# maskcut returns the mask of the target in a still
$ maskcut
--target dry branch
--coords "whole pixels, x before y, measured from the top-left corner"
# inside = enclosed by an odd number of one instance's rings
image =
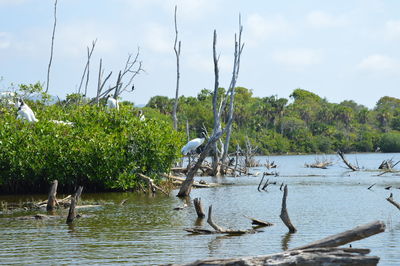
[[[391,193],[389,197],[387,198],[387,202],[388,201],[392,204],[398,209],[400,210],[400,204],[393,199],[393,194]]]
[[[339,150],[338,153],[341,158],[346,165],[347,167],[353,171],[357,171],[359,170],[358,167],[355,166],[350,163],[349,163],[345,157],[343,152]]]
[[[165,194],[165,195],[169,195],[169,193],[168,193],[161,188],[154,184],[153,180],[151,178],[139,173],[138,176],[145,180],[148,184],[152,192],[154,193],[158,190]]]
[[[245,217],[250,220],[251,220],[253,225],[262,226],[272,226],[273,224],[274,223],[269,223],[271,222],[261,220],[254,218],[246,216],[243,217]]]
[[[52,62],[54,46],[54,40],[55,32],[57,21],[57,16],[56,18],[57,12],[57,0],[55,0],[54,7],[54,21],[52,35],[51,43],[50,56],[48,67],[47,75],[46,88],[45,93],[47,93],[49,88],[50,71]]]

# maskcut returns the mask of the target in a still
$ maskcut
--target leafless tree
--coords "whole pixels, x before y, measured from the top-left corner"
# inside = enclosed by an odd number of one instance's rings
[[[54,9],[54,20],[52,36],[51,43],[50,57],[48,67],[47,76],[46,89],[45,91],[47,94],[49,87],[50,72],[52,60],[53,56],[54,44],[55,31],[57,22],[57,16],[56,18],[57,10],[57,0],[55,0]]]
[[[181,45],[181,41],[178,42],[178,35],[177,22],[176,16],[177,12],[177,6],[175,6],[174,20],[175,30],[175,34],[174,49],[176,57],[177,70],[176,89],[175,100],[172,113],[174,129],[177,130],[178,123],[177,116],[178,99],[179,93],[180,70],[180,60]],[[178,47],[177,48],[177,43],[178,43]]]
[[[81,92],[81,90],[85,76],[86,76],[85,93],[84,92],[85,97],[87,94],[87,90],[89,79],[90,60],[97,42],[97,39],[93,41],[92,44],[91,48],[87,47],[87,60],[82,76],[78,90],[78,94],[82,93]]]
[[[212,135],[209,139],[204,149],[201,153],[196,163],[188,172],[187,176],[180,189],[177,196],[180,197],[184,197],[189,196],[194,180],[194,176],[211,149],[215,146],[220,137],[228,131],[233,119],[233,100],[229,112],[228,119],[224,128],[221,127],[221,114],[226,105],[228,96],[230,98],[234,97],[235,87],[236,81],[238,77],[241,54],[244,46],[241,42],[242,25],[239,16],[239,38],[235,38],[235,44],[234,61],[233,74],[230,86],[221,102],[219,108],[217,108],[217,98],[219,83],[219,77],[218,58],[216,54],[216,48],[217,34],[214,29],[213,46],[214,72],[215,76],[213,103],[214,119],[214,127]]]

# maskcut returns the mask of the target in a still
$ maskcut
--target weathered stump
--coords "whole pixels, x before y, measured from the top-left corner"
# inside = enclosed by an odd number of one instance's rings
[[[52,183],[52,185],[49,193],[48,198],[46,209],[47,211],[51,211],[55,209],[58,204],[56,197],[57,191],[58,181],[56,180],[55,179]]]
[[[283,222],[288,228],[290,233],[295,233],[297,230],[293,225],[290,220],[286,206],[286,200],[288,192],[287,185],[285,185],[284,188],[284,194],[282,200],[282,204],[280,217]]]
[[[201,199],[202,198],[196,198],[193,200],[195,208],[198,218],[204,218],[205,216],[205,215],[202,204]]]

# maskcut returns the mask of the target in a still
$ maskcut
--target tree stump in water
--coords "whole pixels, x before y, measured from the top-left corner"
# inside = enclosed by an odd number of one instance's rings
[[[68,224],[72,223],[75,218],[77,217],[75,209],[78,201],[83,189],[83,186],[80,186],[77,190],[75,194],[71,197],[71,201],[68,216],[66,222]]]
[[[202,198],[196,198],[193,200],[195,208],[198,218],[204,218],[205,216],[205,215],[202,204],[201,199]]]
[[[55,180],[52,183],[52,185],[49,194],[46,209],[47,211],[51,211],[55,209],[58,204],[57,201],[56,197],[58,182],[59,181]]]
[[[284,188],[284,195],[283,195],[281,211],[280,217],[285,225],[288,227],[290,233],[294,233],[298,230],[292,224],[287,211],[286,204],[286,200],[288,192],[287,185],[285,185]]]

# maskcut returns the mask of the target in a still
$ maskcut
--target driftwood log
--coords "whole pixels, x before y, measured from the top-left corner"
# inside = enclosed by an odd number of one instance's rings
[[[342,233],[328,237],[310,244],[297,248],[283,252],[269,255],[250,257],[246,257],[222,259],[210,259],[200,260],[184,265],[188,266],[207,265],[268,265],[279,265],[283,266],[294,265],[315,266],[332,265],[355,265],[362,266],[377,265],[380,258],[376,256],[366,256],[371,251],[368,249],[342,248],[337,248],[338,245],[342,245],[347,243],[365,238],[384,231],[386,225],[380,221],[375,222],[360,226]]]
[[[282,204],[280,217],[283,222],[288,228],[290,233],[295,233],[297,230],[293,225],[290,220],[286,206],[286,201],[288,192],[287,185],[285,185],[284,188],[284,194],[282,200]]]
[[[183,229],[186,231],[193,234],[220,234],[237,235],[241,235],[251,233],[262,232],[254,229],[244,230],[238,230],[226,229],[220,226],[213,221],[212,216],[212,205],[209,206],[209,207],[207,223],[215,230],[211,230],[198,228],[191,228]]]
[[[48,197],[46,209],[47,211],[51,211],[55,209],[58,204],[56,197],[57,191],[58,181],[56,180],[55,179],[52,183],[50,191]]]
[[[252,221],[252,224],[258,226],[271,226],[274,224],[267,221],[260,220],[252,217],[247,216],[243,216],[246,218]]]

